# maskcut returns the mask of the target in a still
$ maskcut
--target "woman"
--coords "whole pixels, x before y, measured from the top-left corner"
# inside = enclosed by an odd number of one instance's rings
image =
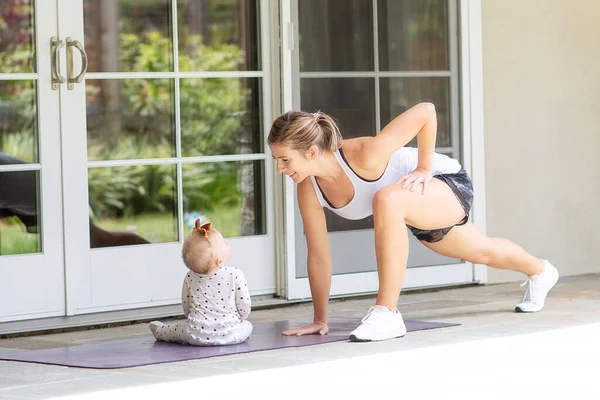
[[[510,269],[524,273],[529,277],[524,298],[516,307],[516,312],[535,312],[542,309],[546,296],[558,279],[558,270],[547,261],[534,257],[517,245],[505,239],[487,237],[468,221],[473,195],[470,179],[457,161],[434,152],[437,128],[437,118],[433,103],[420,103],[398,116],[376,136],[343,139],[335,121],[327,114],[290,111],[281,115],[273,122],[268,141],[279,171],[284,173],[297,183],[298,202],[302,217],[308,249],[308,273],[314,307],[314,323],[299,329],[285,331],[284,335],[327,334],[327,307],[331,277],[331,259],[328,246],[326,221],[323,206],[346,219],[361,219],[373,214],[379,289],[375,305],[371,307],[361,325],[350,334],[350,341],[384,340],[405,335],[406,330],[402,317],[396,307],[406,269],[409,247],[406,226],[428,248],[440,254],[502,269]],[[418,140],[418,149],[403,147],[416,136]]]

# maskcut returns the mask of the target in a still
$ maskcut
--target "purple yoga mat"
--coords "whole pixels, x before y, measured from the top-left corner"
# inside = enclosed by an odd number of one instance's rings
[[[228,346],[202,347],[155,341],[152,335],[142,336],[49,349],[17,351],[0,351],[0,360],[28,362],[86,368],[105,369],[112,369],[181,361],[284,348],[308,346],[331,342],[348,340],[349,333],[361,323],[360,318],[331,317],[329,321],[329,335],[284,336],[280,333],[284,330],[302,326],[307,321],[280,321],[254,324],[253,333],[246,343]],[[416,321],[405,321],[408,332],[453,326],[457,324]]]

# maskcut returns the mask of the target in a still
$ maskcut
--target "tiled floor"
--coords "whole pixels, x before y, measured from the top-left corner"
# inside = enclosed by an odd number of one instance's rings
[[[0,361],[0,399],[32,399],[81,394],[110,389],[131,387],[138,388],[163,382],[183,382],[201,377],[212,377],[245,372],[347,359],[378,354],[383,355],[395,352],[406,352],[438,346],[473,343],[490,338],[503,339],[523,334],[544,332],[567,327],[600,323],[600,275],[588,275],[569,278],[562,278],[550,295],[543,311],[535,314],[519,314],[512,312],[521,295],[518,283],[471,287],[402,295],[399,307],[406,319],[461,323],[461,326],[412,333],[401,339],[377,343],[357,344],[346,341],[301,348],[292,348],[208,359],[113,370],[94,370],[25,363]],[[147,323],[118,327],[0,340],[0,349],[27,350],[78,344],[149,334]],[[253,312],[250,318],[251,322],[292,319],[313,314],[310,303]],[[362,315],[373,303],[373,299],[363,299],[332,302],[329,312]],[[516,359],[514,369],[523,368],[523,360]]]

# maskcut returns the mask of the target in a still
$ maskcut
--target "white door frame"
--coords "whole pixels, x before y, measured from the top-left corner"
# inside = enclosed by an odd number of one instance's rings
[[[64,259],[66,288],[66,315],[73,315],[77,313],[78,308],[91,303],[90,275],[88,266],[89,260],[88,196],[87,179],[87,152],[85,92],[85,80],[69,91],[65,84],[61,86],[61,125],[63,181],[62,191],[64,215],[64,246],[66,250]],[[68,36],[83,43],[84,34],[82,16],[83,0],[58,1],[58,19],[59,35],[64,41]],[[79,57],[75,56],[75,71],[80,67]]]
[[[461,46],[459,50],[461,64],[460,62],[462,113],[463,149],[464,165],[472,180],[474,191],[474,201],[471,213],[473,223],[485,234],[486,230],[485,165],[483,77],[482,6],[482,0],[461,0],[459,9]],[[487,283],[487,266],[476,263],[473,267],[474,281],[480,283]]]
[[[0,74],[3,79],[37,81],[37,116],[39,155],[39,162],[31,164],[8,165],[0,167],[0,171],[36,170],[40,173],[39,204],[41,214],[37,221],[40,225],[42,253],[0,256],[0,322],[64,315],[65,304],[64,287],[62,211],[60,187],[61,181],[59,118],[59,91],[52,90],[51,61],[51,37],[57,37],[57,11],[55,2],[37,1],[35,5],[35,44],[37,73]],[[60,71],[64,76],[65,66],[64,49],[59,59],[62,63]]]
[[[471,220],[485,233],[485,188],[483,114],[481,0],[459,0],[460,33],[461,45],[459,50],[462,104],[462,119],[464,168],[468,171],[473,180],[475,196]],[[283,111],[291,109],[299,102],[294,97],[298,97],[298,82],[294,78],[295,61],[294,56],[298,41],[297,14],[297,0],[281,0],[282,97]],[[311,298],[308,278],[296,278],[295,217],[294,205],[296,200],[294,194],[294,183],[284,178],[279,200],[284,204],[284,244],[285,264],[284,269],[287,280],[285,295],[288,299]],[[487,279],[487,270],[485,266],[464,262],[460,264],[413,268],[408,269],[405,277],[404,288],[411,288],[457,284],[471,281],[485,283]],[[373,272],[333,275],[330,296],[358,293],[376,292],[378,288],[377,272]]]

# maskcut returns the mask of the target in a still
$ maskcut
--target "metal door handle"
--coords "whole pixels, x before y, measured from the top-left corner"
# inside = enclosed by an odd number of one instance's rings
[[[59,85],[65,82],[65,78],[60,74],[60,66],[59,51],[64,45],[63,41],[58,39],[57,37],[51,37],[51,65],[52,87],[53,91],[59,89]]]
[[[87,55],[84,49],[82,44],[78,41],[68,37],[67,39],[66,37],[67,53],[68,84],[67,86],[69,90],[73,90],[74,86],[74,83],[80,83],[83,79],[87,70],[88,64],[88,60]],[[76,76],[74,76],[73,71],[73,47],[80,51],[82,62],[81,72]]]

